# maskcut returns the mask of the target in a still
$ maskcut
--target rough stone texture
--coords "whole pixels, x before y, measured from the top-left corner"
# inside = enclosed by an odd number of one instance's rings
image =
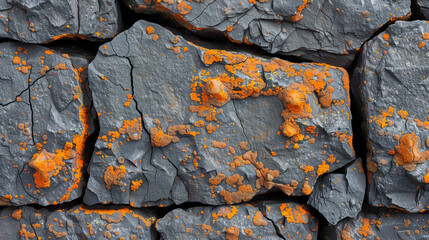
[[[52,0],[36,1],[14,0],[4,0],[0,2],[0,37],[12,39],[28,43],[42,43],[56,40],[64,38],[77,38],[93,40],[110,39],[120,31],[121,24],[119,8],[119,3],[115,0],[102,0],[104,1],[88,0],[81,1],[75,0]]]
[[[37,210],[31,207],[11,208],[5,208],[0,211],[0,226],[3,230],[0,239],[89,239],[141,239],[150,240],[157,239],[157,234],[154,227],[156,219],[156,215],[150,210],[144,210],[124,208],[117,208],[111,207],[100,210],[84,208],[81,204],[70,209],[49,210],[45,209]]]
[[[14,43],[0,43],[0,120],[0,205],[20,205],[34,203],[44,205],[55,204],[72,200],[81,196],[84,186],[83,176],[84,170],[85,142],[91,130],[92,119],[87,95],[89,90],[85,86],[85,79],[79,77],[84,71],[74,68],[71,61],[67,55],[56,53],[44,47]],[[77,65],[85,64],[87,60],[75,57]]]
[[[100,133],[89,169],[90,177],[84,200],[86,204],[104,203],[129,204],[134,206],[179,204],[185,202],[196,202],[211,204],[237,203],[250,200],[254,195],[277,189],[288,195],[309,195],[318,176],[341,167],[353,160],[352,135],[348,95],[348,76],[344,69],[322,64],[294,64],[278,59],[263,59],[242,54],[203,48],[190,43],[155,24],[139,21],[131,28],[115,37],[113,41],[100,47],[96,58],[89,66],[90,86],[93,92],[94,104],[99,116]]]
[[[383,211],[378,213],[360,213],[357,217],[352,219],[348,218],[340,222],[335,226],[331,225],[322,230],[324,239],[329,240],[342,239],[346,240],[351,239],[365,239],[369,240],[386,239],[392,240],[415,239],[429,239],[429,229],[428,227],[429,215],[425,214],[413,214],[394,211]]]
[[[347,217],[355,217],[361,211],[365,192],[366,181],[361,159],[359,158],[349,166],[345,168],[343,173],[332,173],[322,176],[318,181],[307,203],[317,209],[328,221],[330,223],[334,225],[341,220]]]
[[[427,103],[429,99],[428,89],[429,55],[428,51],[429,25],[426,21],[414,21],[412,22],[397,22],[364,46],[362,55],[353,76],[353,88],[357,102],[361,103],[360,109],[364,120],[364,131],[367,135],[368,143],[367,167],[368,171],[369,193],[369,203],[374,206],[399,207],[411,212],[425,211],[428,207],[429,194],[427,194],[429,179],[429,152],[427,151],[429,146],[428,133],[429,128]]]
[[[309,211],[308,206],[291,202],[262,202],[257,205],[245,204],[225,206],[209,207],[195,207],[187,209],[176,209],[170,212],[159,221],[157,225],[157,230],[160,234],[161,238],[166,240],[175,239],[247,239],[317,239],[318,227],[318,220]]]
[[[416,5],[419,12],[422,16],[423,17],[427,20],[429,20],[429,1],[425,0],[416,0]]]
[[[313,0],[291,1],[279,0],[265,1],[247,0],[238,2],[226,0],[208,1],[171,1],[125,0],[130,8],[136,11],[149,13],[158,12],[174,17],[178,22],[190,29],[196,31],[201,30],[205,36],[210,35],[206,30],[216,30],[222,32],[234,42],[243,42],[259,46],[270,53],[301,56],[305,59],[318,62],[322,62],[339,66],[348,67],[352,62],[357,51],[365,41],[369,39],[376,30],[391,20],[405,18],[410,12],[411,0],[400,1],[390,0],[353,0],[349,1],[337,0],[326,1],[322,0]]]

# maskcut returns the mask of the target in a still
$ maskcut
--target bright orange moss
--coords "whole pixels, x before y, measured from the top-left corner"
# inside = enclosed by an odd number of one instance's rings
[[[409,134],[406,134],[401,137],[399,145],[395,147],[396,149],[396,153],[394,156],[393,160],[397,163],[403,166],[407,171],[412,171],[416,168],[417,164],[423,163],[425,161],[429,158],[429,151],[424,152],[420,152],[421,142],[420,138],[413,133]]]
[[[106,188],[109,190],[111,190],[111,185],[117,185],[122,186],[123,184],[121,180],[122,179],[124,178],[126,173],[126,169],[124,165],[122,165],[119,167],[114,167],[111,165],[112,166],[108,166],[104,174],[104,180],[106,184]]]

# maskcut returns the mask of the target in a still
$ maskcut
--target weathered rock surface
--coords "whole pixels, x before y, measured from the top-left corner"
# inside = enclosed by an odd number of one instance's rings
[[[96,240],[101,239],[157,239],[157,234],[154,227],[156,219],[156,215],[151,211],[146,209],[144,210],[114,207],[106,208],[101,210],[84,208],[86,207],[79,205],[69,209],[60,209],[55,211],[51,211],[44,209],[37,210],[31,207],[9,208],[5,208],[0,211],[0,226],[3,230],[0,239],[92,239]]]
[[[111,38],[120,31],[121,24],[119,8],[119,3],[115,0],[106,0],[102,1],[90,0],[81,1],[75,0],[54,0],[36,1],[14,0],[3,0],[0,4],[0,37],[12,39],[28,43],[42,43],[56,40],[64,38],[77,38],[93,40],[101,40]]]
[[[426,0],[416,0],[416,5],[419,12],[422,16],[423,17],[427,20],[429,20],[429,2]]]
[[[324,173],[340,168],[354,159],[348,93],[348,76],[344,69],[322,64],[296,64],[277,59],[263,59],[243,54],[203,48],[190,43],[155,24],[139,21],[131,28],[115,37],[113,41],[101,46],[95,59],[89,66],[89,76],[94,102],[100,120],[100,133],[89,169],[90,177],[84,200],[86,204],[106,203],[129,204],[135,206],[179,204],[185,202],[197,202],[216,205],[237,203],[250,200],[255,195],[271,190],[280,190],[289,195],[309,195],[318,177]]]
[[[360,213],[356,218],[343,220],[334,226],[332,225],[322,230],[323,232],[324,239],[330,240],[341,239],[347,240],[348,239],[365,239],[369,240],[386,239],[392,240],[413,239],[429,239],[429,229],[428,227],[429,215],[425,214],[415,214],[393,211],[382,211],[378,213]]]
[[[356,217],[358,213],[362,210],[362,206],[365,194],[365,189],[366,183],[364,171],[362,164],[362,160],[360,158],[344,169],[344,173],[332,173],[322,176],[318,181],[307,203],[319,211],[331,224],[335,225],[341,220],[347,217]]]
[[[308,60],[347,67],[351,64],[357,51],[365,41],[369,39],[375,31],[389,21],[406,17],[410,12],[411,0],[400,1],[386,0],[354,0],[350,1],[334,0],[329,1],[321,0],[286,1],[282,0],[263,1],[259,0],[239,1],[220,0],[214,1],[171,1],[125,0],[130,8],[136,11],[145,13],[158,12],[169,15],[181,24],[194,31],[201,31],[206,36],[211,34],[207,31],[215,30],[222,32],[230,39],[235,42],[242,42],[259,46],[270,53],[300,56]]]
[[[82,195],[84,184],[83,178],[84,166],[85,142],[91,131],[92,118],[90,112],[90,105],[87,95],[89,90],[85,86],[86,79],[80,78],[83,69],[75,69],[68,55],[56,53],[44,47],[14,43],[0,43],[0,50],[0,152],[0,205],[20,205],[34,203],[43,205],[56,204],[72,200]],[[75,58],[78,65],[84,65],[87,60]]]
[[[187,209],[176,209],[170,212],[157,223],[157,230],[160,234],[161,238],[166,240],[175,239],[247,239],[317,239],[318,227],[318,220],[309,211],[308,206],[291,202],[263,202],[256,205],[245,204],[211,207],[195,207]]]
[[[425,211],[428,207],[429,197],[428,191],[429,175],[428,149],[429,145],[428,134],[429,127],[427,103],[429,99],[428,87],[429,59],[428,44],[429,36],[429,24],[425,21],[415,21],[411,22],[398,22],[391,26],[384,32],[369,42],[364,46],[362,55],[353,76],[353,88],[357,101],[361,103],[360,109],[364,118],[364,130],[367,135],[369,152],[367,158],[367,162],[369,189],[369,203],[374,206],[399,207],[411,212]]]

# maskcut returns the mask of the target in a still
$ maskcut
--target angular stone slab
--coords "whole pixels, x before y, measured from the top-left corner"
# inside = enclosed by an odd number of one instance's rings
[[[316,209],[327,219],[329,223],[335,225],[341,220],[347,217],[355,217],[361,211],[365,194],[366,180],[364,170],[362,165],[362,161],[360,158],[356,160],[349,166],[345,168],[343,173],[330,173],[323,176],[319,179],[307,203]]]
[[[429,239],[429,231],[428,226],[429,216],[426,214],[414,214],[395,211],[382,211],[378,213],[361,213],[355,218],[350,219],[350,218],[344,220],[335,225],[331,225],[322,230],[324,239],[332,240],[337,239],[365,239],[369,240],[386,239],[396,240],[409,239]]]
[[[82,69],[75,69],[69,56],[65,54],[56,53],[44,47],[14,43],[0,43],[0,50],[0,157],[0,193],[1,205],[20,205],[34,203],[44,205],[57,204],[75,199],[81,196],[84,186],[84,182],[85,146],[86,140],[91,131],[92,119],[88,97],[88,88],[84,86],[87,79],[80,79]],[[78,65],[85,64],[86,59],[81,59]]]
[[[264,59],[243,54],[203,48],[190,43],[155,24],[139,21],[130,29],[118,35],[113,41],[101,46],[95,59],[89,66],[89,76],[94,102],[100,120],[100,133],[89,169],[90,177],[84,200],[86,204],[106,203],[129,204],[133,206],[169,205],[173,203],[194,202],[217,205],[237,203],[250,200],[254,196],[270,190],[280,190],[289,195],[309,195],[318,176],[341,167],[353,160],[352,135],[348,95],[348,76],[344,69],[322,64],[295,64],[274,58]]]
[[[388,22],[400,19],[407,18],[410,14],[411,0],[402,1],[382,0],[375,1],[367,0],[356,0],[348,1],[336,0],[326,1],[322,0],[302,1],[268,0],[232,1],[227,0],[207,1],[167,1],[127,0],[126,2],[131,9],[138,12],[148,13],[157,12],[171,17],[184,26],[193,31],[200,31],[202,35],[211,35],[210,31],[214,30],[223,33],[233,42],[253,44],[262,48],[270,53],[299,56],[312,61],[321,62],[344,67],[350,66],[356,53],[363,43],[371,37],[376,30]]]
[[[214,207],[195,207],[187,209],[175,209],[159,220],[157,224],[157,231],[160,233],[161,239],[171,240],[176,239],[271,239],[317,239],[318,227],[318,220],[309,211],[308,206],[291,202],[262,202],[257,205],[245,204],[220,206]]]
[[[149,210],[145,210],[111,207],[103,210],[89,209],[81,205],[68,209],[60,209],[55,211],[51,211],[43,208],[38,210],[31,207],[9,208],[5,208],[0,211],[0,226],[3,230],[1,238],[4,239],[98,239],[157,239],[157,234],[154,227],[156,219],[156,214]]]
[[[428,207],[429,197],[427,185],[429,181],[429,164],[427,160],[429,156],[429,146],[428,133],[429,127],[427,103],[429,99],[428,89],[429,57],[428,49],[429,37],[429,24],[425,21],[414,21],[412,22],[397,22],[364,46],[363,52],[353,76],[353,88],[357,102],[361,103],[360,107],[364,121],[364,131],[367,135],[369,152],[367,156],[368,181],[369,185],[369,202],[372,206],[399,207],[411,212],[425,211]]]
[[[416,0],[416,5],[419,12],[422,16],[423,17],[427,20],[429,20],[429,2],[425,0]]]
[[[94,40],[101,40],[111,38],[121,30],[121,21],[118,1],[114,0],[106,0],[102,1],[90,0],[81,1],[75,0],[50,0],[42,1],[7,0],[0,2],[0,37],[12,39],[23,42],[30,43],[43,43],[65,38],[76,38]]]

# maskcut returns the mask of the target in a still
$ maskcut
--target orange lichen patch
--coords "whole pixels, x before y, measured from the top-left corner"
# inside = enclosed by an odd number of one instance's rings
[[[358,230],[356,231],[361,235],[365,237],[374,235],[373,234],[373,232],[369,229],[371,228],[370,221],[369,219],[365,218],[361,218],[361,222],[363,223],[362,227]]]
[[[224,61],[228,63],[229,64],[236,64],[244,62],[247,57],[245,55],[241,54],[235,54],[222,50],[212,49],[208,49],[202,48],[204,51],[204,56],[203,54],[204,62],[205,64],[210,65],[214,63],[215,62],[220,62]]]
[[[333,164],[335,161],[336,159],[337,158],[332,155],[330,155],[327,159],[327,161],[331,164]]]
[[[293,118],[290,118],[284,122],[280,127],[280,129],[283,135],[290,138],[295,138],[296,140],[297,141],[300,137],[302,141],[302,139],[305,137],[301,134],[301,130],[299,126],[294,120]]]
[[[247,236],[251,237],[253,234],[253,233],[252,229],[244,229],[244,233],[245,232]]]
[[[134,191],[138,189],[139,189],[139,188],[143,182],[143,180],[140,180],[136,181],[132,181],[131,184],[131,190]]]
[[[134,140],[140,140],[142,135],[142,127],[141,118],[137,119],[135,119],[128,121],[129,120],[124,120],[123,126],[120,128],[118,130],[120,134],[127,134],[129,139]]]
[[[370,119],[370,121],[376,121],[377,124],[383,128],[387,126],[391,126],[395,123],[392,121],[390,121],[385,118],[390,117],[392,117],[394,112],[394,108],[393,107],[389,107],[387,112],[386,112],[383,110],[381,115],[374,117],[371,116]]]
[[[108,166],[104,174],[104,180],[106,184],[106,188],[109,190],[111,190],[111,185],[117,185],[122,186],[123,184],[121,180],[122,179],[124,178],[126,173],[126,169],[124,165],[122,165],[119,167],[114,167],[111,165],[112,166]]]
[[[172,138],[170,135],[166,134],[161,130],[157,128],[152,128],[150,129],[151,141],[151,145],[157,147],[164,147],[166,146],[172,142]]]
[[[323,160],[321,165],[318,165],[317,174],[319,176],[323,174],[328,171],[329,171],[329,165],[325,163],[327,162],[324,161]]]
[[[177,7],[178,12],[182,15],[187,15],[192,9],[192,7],[188,5],[187,5],[185,1],[182,0],[178,2]]]
[[[212,126],[211,122],[210,124],[206,126],[206,129],[209,134],[211,134],[211,133],[216,131],[216,128],[213,126]]]
[[[286,219],[287,222],[290,223],[304,224],[308,223],[308,220],[311,215],[310,214],[309,210],[304,205],[302,206],[296,206],[295,208],[291,208],[288,203],[284,203],[280,205],[280,210],[282,214]]]
[[[238,213],[238,210],[236,206],[231,206],[229,207],[228,206],[220,208],[218,212],[216,213],[212,213],[212,218],[216,220],[218,220],[219,217],[225,217],[230,220],[234,216]]]
[[[226,179],[226,183],[229,185],[233,186],[236,185],[240,185],[238,186],[242,185],[242,181],[244,178],[244,177],[237,174],[235,174],[231,176]]]
[[[423,39],[425,40],[429,40],[429,33],[424,33],[422,36]]]
[[[12,214],[12,217],[17,220],[20,220],[22,216],[21,213],[22,215],[22,210],[20,209],[16,209],[18,210],[14,210]]]
[[[297,7],[297,11],[295,13],[290,19],[291,22],[296,22],[302,19],[303,18],[302,13],[303,10],[307,7],[308,7],[308,0],[302,0],[303,2],[303,4]],[[312,2],[311,0],[310,3]]]
[[[146,29],[146,33],[150,35],[154,33],[155,31],[155,30],[152,26],[148,26]]]
[[[204,93],[208,96],[210,103],[211,104],[218,107],[222,106],[228,102],[229,102],[231,98],[230,95],[231,95],[229,89],[218,79],[209,79],[211,80],[207,81],[203,88]]]
[[[415,120],[418,127],[423,127],[427,130],[429,130],[429,121],[425,121],[423,122],[418,119],[413,119]]]
[[[212,142],[212,147],[222,149],[226,148],[226,146],[227,146],[225,142],[219,142],[215,140]]]
[[[341,236],[343,240],[354,240],[351,238],[350,231],[351,233],[351,228],[348,224],[344,229],[341,230]]]
[[[409,134],[406,134],[401,137],[399,145],[395,147],[396,149],[396,153],[394,156],[393,160],[397,163],[401,165],[408,171],[412,171],[416,168],[417,164],[423,163],[425,161],[429,158],[429,151],[424,152],[420,152],[421,142],[420,138],[413,133]]]
[[[50,153],[43,149],[38,153],[34,154],[29,164],[30,167],[36,170],[36,171],[33,175],[35,179],[35,183],[37,188],[46,188],[50,186],[50,178],[57,175],[64,165],[63,159],[68,160],[76,157],[76,152],[73,148],[73,143],[67,142],[62,150],[61,149],[57,150],[55,154],[54,153]]]
[[[211,233],[213,230],[211,226],[210,225],[202,224],[201,229],[201,230],[206,231],[203,233],[207,234]]]
[[[310,195],[312,193],[312,189],[310,185],[309,186],[308,181],[305,181],[302,188],[302,193],[305,195]]]
[[[216,176],[217,177],[211,178],[209,179],[209,183],[213,185],[217,185],[220,184],[223,179],[225,179],[225,175],[220,173]]]
[[[54,53],[50,50],[46,50],[43,52],[47,55],[51,55]]]
[[[309,104],[307,96],[311,94],[313,90],[309,85],[296,83],[294,82],[287,88],[280,91],[278,97],[284,103],[285,109],[282,113],[282,117],[286,119],[293,118],[313,118],[312,114],[312,110]]]
[[[386,33],[382,35],[382,38],[386,41],[388,42],[389,40],[389,36],[390,38],[389,34]]]
[[[127,94],[127,100],[124,104],[125,107],[129,107],[131,103],[131,101],[133,98],[133,97],[131,94]]]
[[[31,238],[32,239],[36,237],[36,234],[34,233],[32,233],[26,230],[26,224],[22,224],[21,226],[20,235],[22,238],[26,239],[26,240]]]
[[[128,214],[130,214],[135,218],[136,218],[140,220],[144,223],[146,227],[149,227],[156,222],[154,218],[150,218],[146,219],[140,215],[131,210],[127,208],[119,209],[115,210],[111,209],[85,209],[79,206],[79,210],[75,210],[77,211],[82,210],[80,211],[84,211],[85,214],[90,215],[94,213],[95,213],[99,214],[101,219],[106,221],[109,223],[118,223],[124,219],[122,218]]]
[[[251,185],[241,185],[236,192],[230,192],[223,190],[219,193],[224,199],[227,204],[237,203],[250,200],[256,195],[257,191],[253,189]]]
[[[21,60],[18,56],[14,56],[13,60],[12,61],[13,64],[18,64],[22,61]]]
[[[268,224],[269,223],[265,220],[263,215],[262,212],[258,211],[257,211],[254,216],[252,221],[255,226],[267,226]]]
[[[48,231],[54,234],[56,238],[61,238],[66,236],[67,234],[68,233],[64,231],[62,232],[58,232],[54,230],[54,228],[53,224],[47,224],[48,226]]]
[[[306,173],[313,171],[314,171],[314,167],[312,166],[301,166],[300,168]]]
[[[397,110],[397,114],[403,119],[407,119],[409,114],[407,114],[409,113],[403,110],[399,110],[398,112]]]
[[[205,123],[201,120],[196,121],[194,124],[196,127],[204,127]]]
[[[239,229],[237,227],[233,226],[231,227],[229,227],[226,231],[226,240],[238,240],[239,238]]]
[[[418,45],[419,48],[423,48],[426,44],[425,42],[420,42]]]
[[[427,172],[424,176],[424,181],[425,183],[429,183],[429,169],[427,169]]]
[[[64,63],[60,63],[54,67],[54,70],[59,70],[59,69],[63,70],[67,70],[68,68]]]

